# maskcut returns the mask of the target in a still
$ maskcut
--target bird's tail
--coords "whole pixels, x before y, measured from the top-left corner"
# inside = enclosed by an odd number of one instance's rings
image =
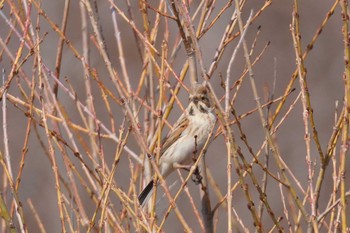
[[[153,188],[154,184],[153,185],[153,181],[152,179],[142,191],[139,195],[138,198],[140,205],[142,206],[147,198],[151,192]]]

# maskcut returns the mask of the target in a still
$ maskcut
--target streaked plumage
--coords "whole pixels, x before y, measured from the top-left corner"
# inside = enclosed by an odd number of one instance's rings
[[[190,102],[184,113],[175,124],[173,129],[163,141],[162,148],[160,154],[159,168],[162,175],[165,178],[178,167],[191,164],[195,156],[201,151],[208,136],[215,123],[215,116],[212,111],[207,94],[207,90],[203,85],[198,85],[193,92],[194,94],[190,95]],[[153,180],[151,180],[138,197],[140,204],[142,205],[147,197],[151,192],[153,188]]]

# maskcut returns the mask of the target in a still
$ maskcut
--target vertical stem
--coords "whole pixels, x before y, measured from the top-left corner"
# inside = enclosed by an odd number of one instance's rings
[[[64,40],[61,36],[58,43],[58,46],[56,58],[55,71],[56,71],[55,75],[59,78],[60,78],[60,73],[62,58],[63,47],[64,43]],[[70,0],[65,0],[64,11],[61,26],[61,30],[64,34],[65,33],[67,24],[69,9],[70,4]],[[56,96],[57,96],[58,92],[58,84],[54,82],[54,86],[53,90]]]
[[[342,26],[344,45],[344,50],[345,72],[344,76],[345,86],[345,95],[344,102],[345,114],[343,120],[343,124],[341,141],[340,158],[340,166],[339,170],[340,180],[341,217],[341,226],[342,232],[347,232],[347,228],[346,199],[345,171],[346,161],[346,157],[349,145],[348,144],[349,121],[350,107],[350,64],[349,66],[350,58],[350,51],[349,30],[348,25],[349,17],[347,13],[348,11],[348,0],[342,0],[340,3],[342,10],[342,14],[343,26]]]
[[[306,74],[306,70],[304,66],[304,62],[302,57],[302,53],[300,39],[301,37],[299,27],[299,22],[298,1],[294,0],[292,24],[291,28],[294,47],[295,51],[299,81],[300,88],[301,88],[303,112],[304,129],[305,131],[304,138],[306,146],[306,160],[308,168],[308,172],[309,196],[311,208],[311,217],[309,221],[308,228],[308,232],[314,231],[318,233],[318,226],[316,220],[317,211],[316,200],[316,193],[314,192],[313,181],[313,177],[314,171],[311,159],[310,139],[309,124],[309,120],[313,123],[313,111],[311,107],[309,94],[307,89]],[[320,153],[321,164],[323,164],[324,159],[322,153]]]
[[[226,141],[227,153],[227,208],[228,214],[227,218],[228,220],[228,232],[231,233],[232,233],[232,198],[231,185],[232,187],[231,180],[232,169],[231,154],[231,144],[229,140]]]

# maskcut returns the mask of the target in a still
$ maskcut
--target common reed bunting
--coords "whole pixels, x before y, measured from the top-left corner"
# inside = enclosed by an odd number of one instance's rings
[[[185,111],[175,124],[173,129],[163,141],[160,154],[159,167],[160,172],[163,178],[165,178],[176,169],[188,167],[196,156],[202,149],[215,123],[215,116],[212,112],[213,109],[210,104],[207,94],[207,88],[202,85],[197,85],[194,89],[193,93],[190,96],[189,104]],[[152,179],[143,190],[138,197],[140,205],[143,205],[146,199],[153,189],[154,183]]]

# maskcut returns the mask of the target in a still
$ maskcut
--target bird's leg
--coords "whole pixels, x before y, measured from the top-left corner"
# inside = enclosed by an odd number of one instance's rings
[[[183,169],[189,172],[191,168],[191,165],[184,165],[177,163],[173,163],[173,168],[176,169]]]
[[[200,184],[202,180],[202,176],[201,176],[198,168],[197,166],[193,174],[194,176],[195,177],[191,178],[194,183],[198,185],[199,184]],[[173,166],[174,169],[182,169],[187,171],[190,172],[190,170],[192,166],[193,165],[183,165],[178,163],[174,163]]]
[[[192,179],[192,180],[196,185],[200,184],[202,180],[202,176],[201,176],[198,168],[197,166],[193,174],[194,176]]]

